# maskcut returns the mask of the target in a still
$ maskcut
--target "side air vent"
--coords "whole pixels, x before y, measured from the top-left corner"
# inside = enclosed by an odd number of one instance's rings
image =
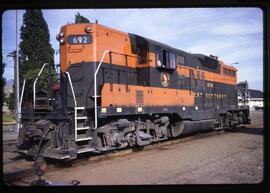
[[[143,91],[136,90],[136,104],[139,105],[143,105],[144,101],[143,96]]]

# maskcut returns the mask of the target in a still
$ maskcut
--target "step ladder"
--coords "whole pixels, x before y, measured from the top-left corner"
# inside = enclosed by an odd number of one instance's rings
[[[69,72],[66,71],[65,74],[66,72],[71,89],[74,102],[74,116],[75,138],[74,140],[77,145],[78,145],[78,149],[77,154],[94,151],[95,149],[91,147],[89,147],[89,140],[92,140],[92,137],[88,136],[87,135],[87,131],[91,130],[90,129],[90,127],[86,125],[87,116],[83,116],[84,110],[85,112],[85,107],[78,107],[77,104],[75,95],[74,91],[73,86]],[[78,115],[80,114],[81,116]]]
[[[75,142],[86,141],[86,142],[92,139],[92,137],[86,136],[86,132],[90,129],[90,127],[85,125],[87,118],[86,116],[78,116],[79,114],[83,114],[85,107],[76,107],[74,108],[75,112]]]

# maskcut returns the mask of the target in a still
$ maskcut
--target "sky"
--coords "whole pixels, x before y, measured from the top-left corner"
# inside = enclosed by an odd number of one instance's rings
[[[99,23],[122,31],[139,35],[167,44],[178,49],[193,53],[201,53],[207,55],[216,55],[227,64],[235,66],[238,70],[238,81],[248,80],[250,89],[255,89],[263,91],[263,12],[258,8],[163,8],[161,9],[42,9],[43,15],[48,25],[50,34],[50,42],[55,50],[59,50],[59,43],[55,37],[59,32],[62,25],[75,21],[75,16],[78,12],[92,22],[97,19]],[[7,65],[4,75],[7,79],[13,79],[14,74],[13,59],[6,56],[16,49],[16,18],[15,10],[6,10],[2,16],[2,50],[3,60]],[[21,26],[25,10],[18,10],[18,30]],[[55,63],[59,63],[59,54],[55,54]]]

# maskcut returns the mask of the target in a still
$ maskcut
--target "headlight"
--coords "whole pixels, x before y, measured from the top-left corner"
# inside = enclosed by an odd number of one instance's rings
[[[64,36],[64,32],[60,32],[59,36],[62,37]]]
[[[62,45],[64,42],[64,37],[61,37],[63,38],[59,38],[61,39],[59,40]]]

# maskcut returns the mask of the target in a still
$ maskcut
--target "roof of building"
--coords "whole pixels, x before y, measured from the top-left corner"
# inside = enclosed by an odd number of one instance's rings
[[[248,89],[250,90],[248,90],[250,93],[250,98],[263,98],[263,92],[259,90]]]

